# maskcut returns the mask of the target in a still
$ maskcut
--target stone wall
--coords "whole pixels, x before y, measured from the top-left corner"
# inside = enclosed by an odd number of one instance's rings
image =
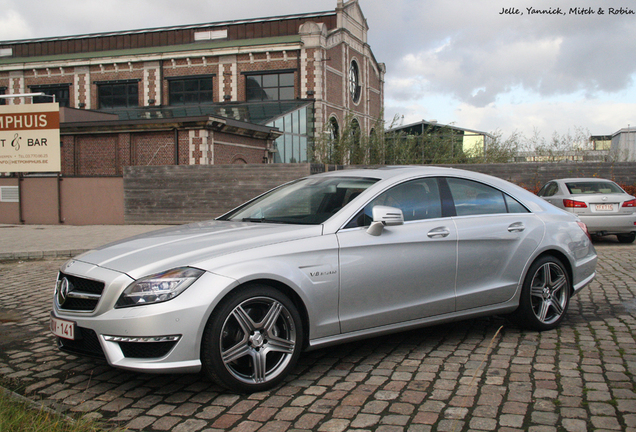
[[[536,163],[492,164],[474,164],[454,165],[452,167],[485,173],[509,181],[532,191],[536,193],[541,186],[551,180],[561,178],[574,178],[593,177],[609,179],[626,186],[636,186],[636,163],[629,162],[607,163],[590,162],[584,163],[561,162],[559,163]]]
[[[249,164],[247,165],[209,165],[126,167],[124,173],[124,216],[126,224],[176,224],[200,221],[215,218],[248,200],[283,183],[312,174],[312,164]]]
[[[364,168],[355,166],[337,167],[312,164],[249,164],[245,165],[135,166],[126,167],[124,171],[124,193],[125,223],[136,224],[175,224],[192,222],[215,218],[253,197],[283,183],[302,177],[322,172],[326,170]],[[625,186],[636,185],[636,163],[623,162],[619,163],[557,163],[477,164],[451,165],[455,168],[481,172],[505,179],[535,192],[547,181],[558,178],[575,177],[595,177],[611,179]]]

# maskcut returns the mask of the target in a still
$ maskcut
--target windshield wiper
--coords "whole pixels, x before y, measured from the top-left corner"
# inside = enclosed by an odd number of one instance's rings
[[[265,218],[252,218],[249,217],[241,219],[242,222],[264,223],[268,223],[285,224],[289,222],[287,222],[278,220],[274,220]]]

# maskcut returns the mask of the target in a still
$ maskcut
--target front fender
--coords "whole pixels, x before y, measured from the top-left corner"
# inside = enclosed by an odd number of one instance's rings
[[[308,339],[330,336],[340,333],[338,310],[340,280],[338,258],[338,245],[335,235],[322,235],[314,237],[261,247],[217,258],[208,262],[197,263],[197,267],[236,280],[237,284],[231,289],[239,289],[242,285],[254,281],[265,283],[272,281],[286,286],[298,296],[307,311],[309,324]],[[223,293],[224,296],[232,290]]]

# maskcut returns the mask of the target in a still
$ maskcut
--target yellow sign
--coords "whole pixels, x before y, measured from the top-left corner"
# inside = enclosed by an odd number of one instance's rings
[[[0,172],[61,172],[59,120],[59,103],[54,103],[40,104],[10,105],[0,106]]]

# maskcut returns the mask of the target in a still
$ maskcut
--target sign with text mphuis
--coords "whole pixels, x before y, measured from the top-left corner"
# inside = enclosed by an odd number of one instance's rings
[[[59,119],[59,103],[47,103],[45,104],[13,105],[0,106],[0,172],[61,172]]]

